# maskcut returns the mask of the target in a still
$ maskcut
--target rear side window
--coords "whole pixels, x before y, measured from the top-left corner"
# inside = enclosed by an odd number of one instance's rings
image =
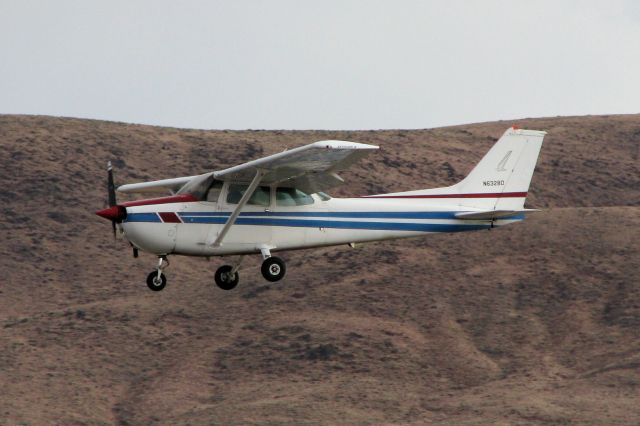
[[[293,188],[276,188],[276,206],[296,206],[313,204],[314,202],[313,198],[307,194],[297,189]]]
[[[254,205],[264,206],[266,207],[270,205],[270,187],[266,186],[259,186],[254,192],[247,204]],[[238,204],[240,200],[248,188],[248,185],[244,185],[230,184],[227,193],[227,203],[232,204]]]

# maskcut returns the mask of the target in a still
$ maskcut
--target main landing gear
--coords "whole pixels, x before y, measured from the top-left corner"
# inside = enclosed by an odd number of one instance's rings
[[[263,259],[261,270],[263,276],[267,281],[274,282],[278,281],[283,278],[286,272],[286,267],[284,262],[280,257],[271,256],[270,249],[266,247],[261,248],[261,252]]]
[[[278,257],[269,257],[264,260],[261,267],[261,271],[263,276],[267,281],[274,282],[281,280],[284,276],[286,272],[286,267],[284,261]]]
[[[264,260],[263,261],[261,269],[262,274],[265,279],[270,282],[275,282],[281,280],[284,276],[286,272],[286,266],[284,261],[280,257],[271,256],[269,248],[263,248],[261,252]],[[239,281],[239,275],[238,270],[243,259],[242,255],[239,260],[233,265],[222,265],[216,272],[215,277],[215,281],[218,287],[224,290],[230,290],[236,287]]]
[[[159,256],[158,266],[156,271],[152,271],[147,278],[147,284],[150,289],[154,291],[161,291],[165,287],[167,282],[166,277],[163,273],[164,269],[169,266],[169,262],[166,256]]]

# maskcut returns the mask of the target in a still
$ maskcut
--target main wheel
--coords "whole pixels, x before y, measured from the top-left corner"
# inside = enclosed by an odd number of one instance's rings
[[[154,291],[161,291],[166,285],[166,279],[165,275],[161,273],[159,279],[157,270],[150,273],[147,278],[147,284],[149,288]]]
[[[230,290],[236,287],[239,281],[239,275],[237,271],[235,274],[231,275],[231,271],[233,270],[233,267],[229,265],[224,265],[217,269],[215,276],[215,281],[218,287],[224,290]]]
[[[267,280],[271,282],[275,282],[281,280],[284,276],[286,271],[286,267],[284,261],[278,257],[273,256],[273,257],[266,258],[262,264],[261,270],[263,277]]]

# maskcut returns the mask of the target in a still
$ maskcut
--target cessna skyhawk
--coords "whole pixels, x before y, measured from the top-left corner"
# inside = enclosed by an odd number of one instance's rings
[[[136,258],[140,249],[158,256],[158,266],[147,276],[147,285],[153,291],[163,290],[167,281],[164,272],[169,254],[206,257],[240,255],[235,263],[219,267],[215,274],[215,282],[222,290],[234,289],[239,281],[238,269],[244,255],[260,253],[263,259],[261,271],[266,280],[273,282],[283,279],[286,269],[284,260],[271,254],[280,251],[413,237],[438,232],[457,232],[487,229],[523,220],[526,213],[534,210],[523,208],[545,132],[512,128],[506,131],[465,179],[451,186],[352,198],[333,198],[323,192],[343,182],[338,174],[379,147],[371,145],[337,140],[320,141],[225,169],[199,175],[123,185],[117,188],[117,192],[148,194],[159,191],[169,191],[170,196],[117,203],[111,164],[108,168],[109,207],[96,213],[112,221],[114,234],[117,226],[133,248]]]

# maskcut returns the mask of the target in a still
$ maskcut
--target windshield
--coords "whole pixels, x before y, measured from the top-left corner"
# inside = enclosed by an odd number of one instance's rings
[[[323,201],[329,201],[332,197],[330,196],[325,192],[317,192],[316,195]]]
[[[214,179],[205,195],[204,199],[209,202],[217,202],[221,192],[223,186],[223,182],[218,180]]]
[[[176,194],[190,194],[200,201],[216,201],[222,187],[222,181],[215,180],[212,173],[202,175],[194,178],[182,187]]]

